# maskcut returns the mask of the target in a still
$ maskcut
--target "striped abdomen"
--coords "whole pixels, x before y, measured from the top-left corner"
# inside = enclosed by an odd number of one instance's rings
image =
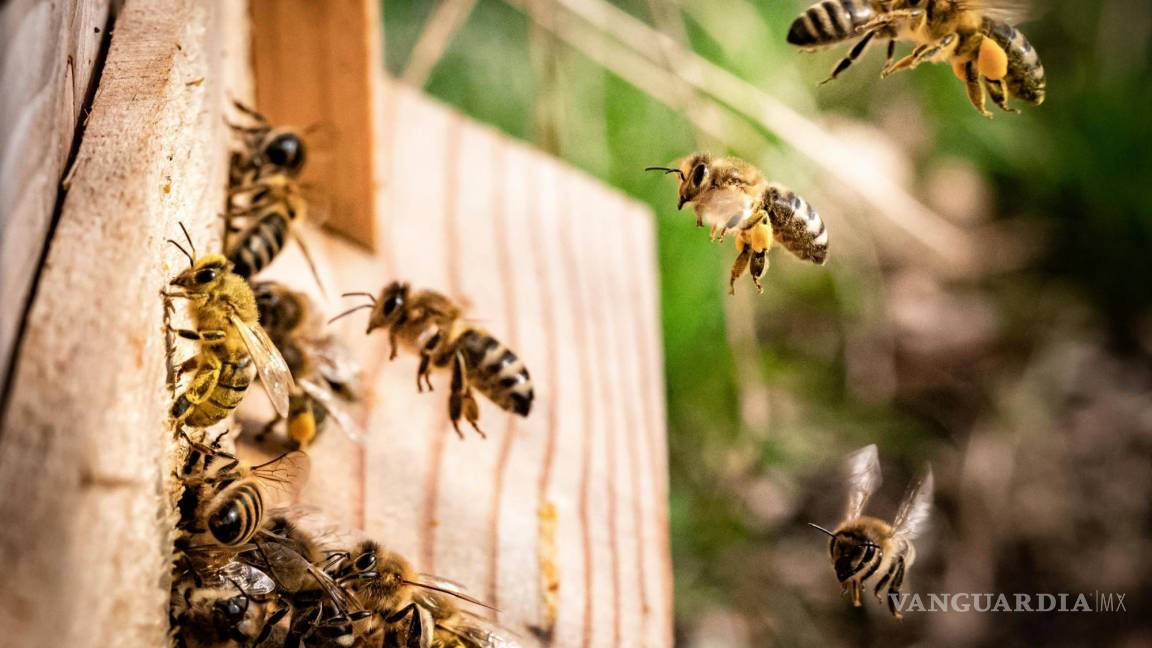
[[[224,545],[234,546],[247,543],[259,528],[263,520],[264,508],[262,491],[255,481],[237,481],[221,490],[212,500],[206,518],[208,530],[216,541]]]
[[[775,239],[785,248],[801,259],[820,264],[825,262],[828,252],[828,234],[824,223],[816,211],[793,191],[782,187],[771,186],[765,191],[763,209],[768,213]]]
[[[466,330],[457,340],[456,347],[463,355],[468,368],[468,379],[479,391],[504,410],[526,417],[530,411],[534,395],[531,381],[524,363],[510,350],[491,336],[476,330]]]
[[[810,7],[792,23],[787,37],[788,43],[801,47],[816,47],[832,44],[853,38],[859,35],[856,30],[871,20],[875,13],[868,0],[825,0]]]
[[[1025,36],[1017,29],[1005,22],[986,18],[984,22],[984,33],[1000,46],[1006,53],[1008,58],[1008,70],[1003,82],[1009,97],[1016,98],[1034,105],[1041,105],[1045,99],[1046,87],[1045,71],[1037,53]]]
[[[246,279],[251,277],[269,265],[284,247],[291,226],[289,211],[277,208],[266,211],[254,223],[239,234],[228,254],[228,258],[234,265],[233,272]]]
[[[187,391],[180,394],[171,408],[171,416],[193,427],[208,427],[222,420],[231,414],[242,400],[254,376],[254,370],[251,357],[245,352],[237,352],[230,355],[220,358],[219,374],[214,388],[203,400],[195,404],[189,400]],[[216,371],[213,367],[203,367],[197,372]],[[203,353],[214,353],[211,349]]]

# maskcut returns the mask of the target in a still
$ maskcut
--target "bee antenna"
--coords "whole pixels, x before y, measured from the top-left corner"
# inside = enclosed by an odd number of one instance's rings
[[[370,293],[366,292],[345,292],[347,293],[342,293],[341,297],[363,296],[369,298],[373,304],[377,303],[374,295]]]
[[[826,534],[831,537],[835,537],[835,534],[820,526],[813,523],[806,523],[810,526]]]
[[[328,322],[329,325],[340,319],[346,316],[363,309],[368,308],[372,308],[374,304],[362,304],[347,310],[332,318]]]
[[[193,242],[187,229],[182,221],[178,223],[184,234],[190,248],[192,257],[198,256]]]
[[[192,255],[176,241],[172,239],[167,239],[167,242],[170,243],[179,249],[189,260],[190,266],[194,265],[194,261]]]
[[[675,169],[664,167],[654,166],[652,167],[647,167],[643,170],[648,171],[661,171],[667,174],[671,173],[675,173],[679,175],[682,182],[685,178],[684,173],[679,169]]]

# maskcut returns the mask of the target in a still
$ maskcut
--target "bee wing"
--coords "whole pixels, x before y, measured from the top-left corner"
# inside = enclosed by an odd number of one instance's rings
[[[979,11],[983,16],[1015,25],[1036,17],[1036,8],[1031,0],[962,0],[959,4],[962,10]]]
[[[930,465],[921,477],[912,483],[899,508],[893,523],[893,534],[910,540],[916,538],[926,530],[932,503],[934,488],[934,478]]]
[[[286,419],[289,411],[289,395],[294,389],[294,383],[288,365],[263,328],[258,324],[247,324],[238,315],[232,314],[231,321],[238,330],[253,360],[262,384],[278,414]]]
[[[449,595],[481,607],[489,609],[496,609],[491,606],[475,598],[468,594],[466,588],[462,585],[456,582],[425,573],[422,573],[417,576],[417,580],[410,583],[411,585],[433,591]]]
[[[330,386],[333,392],[348,400],[356,400],[360,397],[361,387],[361,367],[344,346],[329,338],[316,341],[307,341],[303,343],[314,360],[319,374]]]
[[[248,596],[258,596],[268,594],[275,590],[275,583],[269,575],[254,566],[236,560],[232,560],[217,571],[218,577],[229,580],[235,584]]]
[[[321,404],[327,410],[328,414],[338,425],[351,440],[358,444],[363,444],[365,437],[364,431],[350,414],[346,406],[346,402],[324,385],[307,379],[301,379],[298,384],[309,396]]]
[[[461,612],[446,623],[438,626],[438,630],[444,630],[467,642],[466,646],[474,646],[478,648],[517,648],[520,644],[511,638],[514,634],[508,629],[493,623],[476,615],[466,612]]]
[[[871,444],[850,454],[845,463],[846,480],[848,487],[848,501],[844,517],[845,521],[857,518],[861,515],[868,500],[880,485],[882,480],[877,448],[875,444]]]
[[[264,487],[269,491],[270,501],[268,505],[270,509],[279,502],[289,499],[297,493],[307,481],[310,471],[310,459],[303,451],[291,451],[260,465],[254,466],[250,469],[253,476],[259,479]]]

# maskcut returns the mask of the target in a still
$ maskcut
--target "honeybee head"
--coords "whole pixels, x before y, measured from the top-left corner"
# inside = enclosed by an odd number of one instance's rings
[[[263,157],[266,162],[283,170],[287,173],[294,175],[300,172],[306,159],[304,143],[297,133],[286,130],[272,131],[265,141],[262,150]]]
[[[680,180],[678,206],[678,210],[695,200],[707,184],[710,176],[711,164],[711,156],[706,153],[698,153],[681,160],[677,168],[657,167],[649,167],[645,170],[659,170],[667,174],[674,173],[678,175]]]
[[[403,282],[393,282],[384,288],[374,305],[368,325],[367,332],[371,333],[374,329],[390,326],[400,319],[409,296],[410,288],[408,284]]]
[[[841,529],[833,533],[817,525],[808,523],[813,527],[830,536],[829,551],[837,578],[841,582],[847,581],[860,570],[864,563],[872,557],[880,548],[865,535],[855,528]]]
[[[170,284],[184,288],[187,293],[207,293],[216,289],[226,274],[231,271],[232,265],[227,258],[219,254],[210,254],[193,260],[190,267],[171,280]]]

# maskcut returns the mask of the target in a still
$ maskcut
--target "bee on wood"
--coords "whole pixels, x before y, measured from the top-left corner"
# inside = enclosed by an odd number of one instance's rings
[[[171,621],[176,633],[176,645],[185,648],[229,646],[277,646],[283,643],[266,642],[280,617],[270,610],[274,587],[269,579],[267,589],[260,583],[246,585],[243,581],[229,577],[210,582],[200,581],[189,573],[173,585]]]
[[[358,544],[344,562],[335,566],[334,577],[372,614],[357,632],[367,645],[404,646],[436,646],[485,647],[511,644],[493,642],[500,637],[494,626],[471,614],[461,611],[451,599],[456,599],[487,608],[485,604],[467,594],[461,585],[427,574],[418,574],[403,556],[383,549],[375,541],[365,540]],[[492,639],[487,643],[480,642],[486,637]]]
[[[850,592],[854,606],[860,607],[862,590],[870,586],[879,601],[886,595],[889,611],[897,618],[902,618],[895,605],[906,574],[915,561],[916,552],[912,543],[926,528],[930,512],[934,485],[931,469],[911,485],[891,524],[877,518],[862,515],[866,502],[882,482],[877,449],[874,444],[852,453],[846,462],[848,489],[848,502],[843,520],[834,532],[814,524],[810,525],[830,536],[829,551],[835,574],[845,592]]]
[[[188,258],[190,267],[171,280],[170,285],[182,290],[164,293],[166,297],[188,299],[195,329],[172,329],[176,335],[198,343],[198,352],[179,366],[178,374],[195,371],[184,390],[176,398],[169,412],[176,423],[196,427],[209,427],[229,416],[242,400],[253,378],[253,372],[257,373],[277,412],[282,416],[287,416],[289,395],[295,388],[291,374],[283,358],[259,323],[255,297],[248,283],[233,272],[231,263],[224,256],[213,254],[198,257],[187,231],[181,224],[191,252],[169,239]]]
[[[1044,69],[1038,55],[1025,36],[1011,25],[1024,14],[1016,0],[832,0],[811,7],[794,22],[789,32],[788,42],[807,49],[833,44],[852,38],[859,38],[847,56],[838,63],[828,80],[834,79],[862,55],[874,37],[889,39],[888,57],[882,73],[882,79],[903,69],[913,69],[925,62],[949,62],[955,75],[964,83],[969,101],[985,118],[993,115],[984,107],[987,95],[1004,111],[1017,112],[1007,103],[1013,98],[1038,106],[1044,102],[1046,85]],[[912,53],[893,62],[894,44],[898,40],[916,44]]]
[[[335,338],[322,330],[323,323],[312,300],[304,294],[277,282],[256,282],[252,284],[262,326],[284,358],[294,379],[296,389],[289,395],[289,412],[287,418],[278,416],[266,425],[260,437],[266,437],[280,421],[285,421],[287,436],[294,447],[307,448],[330,419],[355,442],[363,442],[364,433],[350,413],[349,406],[359,400],[359,366]]]
[[[292,128],[273,127],[265,116],[254,109],[238,101],[233,101],[233,106],[255,124],[250,126],[228,123],[240,142],[240,148],[233,151],[230,160],[229,178],[231,186],[245,186],[262,177],[273,174],[282,174],[293,178],[298,176],[307,158],[303,135]]]
[[[697,215],[696,223],[699,228],[708,223],[711,240],[723,240],[729,232],[736,231],[735,243],[738,253],[730,274],[730,294],[734,294],[734,282],[749,269],[753,283],[759,292],[763,292],[761,281],[769,265],[768,253],[774,239],[797,257],[821,265],[826,262],[828,251],[828,234],[824,223],[816,211],[793,191],[777,184],[768,182],[757,168],[739,159],[730,157],[714,157],[706,153],[696,153],[681,160],[676,168],[652,167],[645,168],[679,176],[678,209],[691,204]]]
[[[270,508],[291,498],[306,482],[310,466],[309,458],[303,452],[293,451],[257,466],[248,466],[219,447],[219,437],[209,445],[185,437],[190,449],[179,475],[186,486],[179,503],[181,515],[180,529],[188,536],[189,542],[207,540],[210,546],[239,547],[250,542],[265,522],[265,512]]]
[[[313,274],[323,290],[314,261],[301,234],[309,212],[309,203],[304,196],[298,177],[305,160],[305,146],[301,134],[290,128],[273,128],[262,114],[238,102],[234,102],[235,107],[255,122],[255,126],[230,125],[242,144],[232,155],[230,168],[228,198],[225,215],[226,219],[225,244],[226,255],[234,265],[235,272],[245,278],[251,278],[272,263],[292,236],[296,240]]]
[[[397,343],[419,355],[420,363],[417,374],[417,391],[432,390],[430,375],[432,368],[451,369],[449,414],[454,430],[463,438],[459,423],[464,417],[481,436],[485,436],[478,426],[479,407],[472,393],[473,387],[502,409],[525,417],[529,414],[534,396],[532,383],[527,368],[517,355],[488,333],[462,318],[462,309],[444,295],[430,290],[412,291],[406,283],[394,282],[384,288],[378,299],[369,293],[348,293],[344,296],[366,296],[371,302],[353,308],[330,320],[334,321],[362,309],[372,309],[366,334],[378,328],[387,328],[391,349],[391,359],[397,357]]]

